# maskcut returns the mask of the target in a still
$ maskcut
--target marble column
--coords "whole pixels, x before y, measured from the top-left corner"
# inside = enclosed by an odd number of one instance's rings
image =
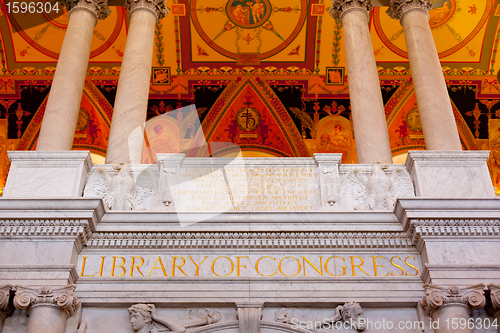
[[[431,0],[390,0],[390,8],[387,12],[392,18],[400,20],[403,27],[411,70],[414,88],[427,150],[462,150],[462,147],[441,66],[428,21],[429,19],[428,12],[432,7]]]
[[[433,285],[425,284],[426,296],[418,302],[423,308],[432,318],[434,322],[433,328],[435,329],[435,333],[473,333],[474,330],[465,325],[467,327],[460,326],[460,320],[467,322],[471,317],[473,309],[480,309],[484,307],[486,303],[486,299],[484,295],[484,285],[478,285],[464,289],[460,289],[456,286],[448,288],[443,288]],[[454,323],[458,323],[458,329],[456,326]]]
[[[370,164],[375,162],[392,163],[392,158],[385,114],[378,74],[368,24],[370,12],[372,8],[371,0],[332,0],[332,7],[330,11],[332,17],[341,21],[343,25],[349,89],[352,115],[358,160],[359,164]]]
[[[136,164],[140,163],[143,141],[143,133],[141,129],[146,119],[154,43],[154,32],[156,23],[168,14],[168,10],[165,6],[164,0],[126,0],[125,7],[130,10],[130,21],[127,39],[120,73],[111,125],[106,158],[106,164],[129,163]]]
[[[490,291],[490,301],[488,305],[488,311],[493,317],[497,319],[497,323],[500,325],[500,285],[496,285],[490,284],[488,287]],[[500,326],[496,327],[499,333],[500,331]]]
[[[66,7],[69,11],[69,21],[57,64],[41,127],[36,150],[42,151],[65,150],[71,150],[78,118],[90,52],[94,28],[98,19],[105,19],[110,12],[107,6],[107,0],[66,0]]]
[[[0,332],[2,331],[3,323],[4,319],[11,315],[13,309],[10,302],[10,292],[12,288],[12,286],[8,285],[2,285],[4,286],[0,286]]]
[[[26,333],[65,333],[66,319],[72,316],[78,304],[77,300],[73,295],[76,285],[70,285],[60,288],[44,287],[37,289],[18,287],[14,299],[14,304],[17,309],[26,310],[29,314],[29,318]]]

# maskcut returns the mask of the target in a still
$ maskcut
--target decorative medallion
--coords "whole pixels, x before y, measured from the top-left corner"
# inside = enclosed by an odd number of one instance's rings
[[[249,29],[255,28],[265,23],[270,17],[272,10],[271,5],[268,0],[252,0],[248,1],[234,0],[227,1],[226,9],[226,13],[231,22],[242,28]]]
[[[251,106],[247,106],[240,109],[236,114],[235,118],[239,129],[246,132],[250,132],[255,130],[260,126],[261,115],[257,108]]]

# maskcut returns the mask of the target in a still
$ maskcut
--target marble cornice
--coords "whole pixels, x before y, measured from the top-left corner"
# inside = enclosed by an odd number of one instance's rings
[[[91,12],[95,15],[98,20],[102,20],[108,17],[111,12],[107,4],[107,0],[66,0],[66,8],[69,12],[69,18],[73,11],[79,9],[83,9],[87,10]]]
[[[14,305],[17,309],[30,311],[32,308],[40,306],[50,306],[55,307],[65,312],[68,317],[72,316],[79,303],[74,295],[75,285],[69,285],[61,288],[56,288],[44,286],[39,289],[37,288],[16,287],[16,293],[14,299]]]
[[[397,20],[401,20],[403,16],[407,13],[412,10],[419,10],[427,12],[432,9],[432,4],[430,0],[390,0],[390,6],[388,10],[387,9],[387,14],[392,18]]]
[[[144,9],[151,11],[155,15],[157,22],[167,16],[169,12],[169,8],[165,6],[165,0],[125,0],[125,9],[131,10],[129,14],[130,16],[135,10]]]
[[[444,288],[430,284],[423,284],[427,295],[421,300],[419,302],[423,309],[430,315],[435,311],[442,307],[451,306],[460,306],[467,307],[470,312],[475,309],[482,309],[486,304],[486,300],[484,292],[484,285],[480,284],[464,289],[460,289],[456,286]]]
[[[10,293],[12,289],[12,285],[2,285],[4,286],[0,286],[0,315],[3,315],[3,317],[7,317],[8,316],[12,313],[13,309],[13,308],[10,302]],[[0,320],[2,320],[1,316]]]
[[[129,248],[134,249],[141,248],[204,249],[253,248],[258,249],[309,248],[313,249],[330,248],[412,248],[411,240],[403,232],[290,232],[185,232],[169,233],[165,232],[151,233],[127,233],[99,232],[93,234],[86,248]]]
[[[364,12],[369,16],[369,12],[373,9],[373,4],[372,6],[371,0],[332,0],[332,6],[329,13],[333,18],[338,20],[342,20],[343,15],[345,15],[348,11],[355,10],[360,10]]]

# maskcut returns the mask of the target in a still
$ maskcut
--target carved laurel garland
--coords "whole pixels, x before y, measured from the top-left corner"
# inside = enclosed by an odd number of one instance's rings
[[[371,0],[332,0],[332,6],[329,13],[334,19],[341,20],[342,15],[347,11],[354,8],[359,9],[366,10],[364,11],[370,12],[373,8],[373,4],[372,6]]]
[[[6,220],[0,220],[0,237],[3,236],[76,236],[85,244],[91,235],[92,231],[88,220],[72,219],[36,219],[32,220],[24,219],[18,219],[12,220],[8,219]]]
[[[387,11],[387,13],[392,19],[400,20],[407,12],[411,10],[418,9],[428,11],[432,9],[432,2],[429,0],[390,0],[390,7]]]
[[[429,284],[425,284],[424,286],[426,290],[426,295],[422,300],[418,301],[425,311],[430,315],[436,310],[444,306],[464,306],[468,308],[470,312],[475,309],[482,309],[486,303],[486,299],[484,293],[484,285],[480,284],[466,289],[460,289],[455,286],[448,288],[448,289]]]
[[[54,288],[45,286],[40,289],[33,289],[22,287],[18,287],[14,299],[14,305],[17,309],[30,311],[33,308],[39,306],[51,306],[56,307],[64,311],[69,318],[74,312],[79,303],[74,295],[75,285],[69,285],[61,288]]]
[[[265,232],[241,233],[220,233],[214,232],[192,233],[188,232],[166,233],[94,233],[88,243],[88,248],[113,248],[117,247],[136,248],[237,248],[245,247],[250,248],[329,248],[367,248],[371,247],[386,248],[407,248],[412,246],[411,241],[407,238],[405,233],[397,232],[378,233],[374,232],[342,232],[338,233],[308,232],[277,233]]]

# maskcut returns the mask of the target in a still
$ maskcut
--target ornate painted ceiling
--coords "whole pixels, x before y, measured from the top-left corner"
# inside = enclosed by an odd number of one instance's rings
[[[199,139],[209,142],[230,142],[238,145],[246,156],[309,156],[316,152],[342,152],[345,163],[356,163],[355,141],[350,120],[350,102],[341,24],[328,15],[330,2],[323,0],[166,0],[171,13],[156,26],[148,120],[172,111],[176,126],[184,125],[188,116],[179,108],[195,104],[201,124],[200,131],[186,130],[175,131],[180,151]],[[434,9],[430,11],[430,24],[442,64],[463,146],[467,149],[490,149],[500,143],[493,140],[500,126],[500,85],[497,78],[500,62],[498,58],[500,0],[434,0]],[[6,150],[30,150],[35,148],[47,98],[68,21],[67,12],[57,17],[39,14],[7,14],[4,6],[0,18],[1,43],[0,94],[0,168],[7,168]],[[113,6],[111,15],[95,27],[91,54],[74,145],[74,149],[90,150],[96,157],[105,155],[116,89],[127,33],[127,14],[122,6]],[[424,144],[401,25],[386,14],[387,7],[376,7],[372,13],[369,24],[375,56],[377,61],[392,150],[396,159],[410,149],[424,149]],[[235,153],[222,148],[211,152],[214,157]]]

